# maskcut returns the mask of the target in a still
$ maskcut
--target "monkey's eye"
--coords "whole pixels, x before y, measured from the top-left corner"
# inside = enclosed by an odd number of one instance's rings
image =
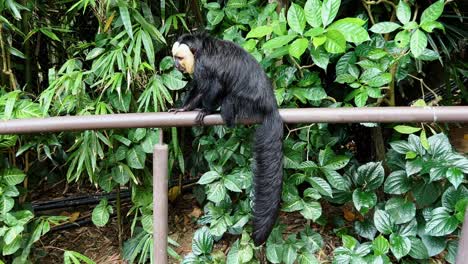
[[[177,56],[175,56],[175,59],[179,60],[183,60],[183,57]]]

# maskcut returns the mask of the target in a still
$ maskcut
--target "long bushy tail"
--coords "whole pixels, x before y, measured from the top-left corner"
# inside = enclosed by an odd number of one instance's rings
[[[257,129],[255,133],[254,148],[254,198],[254,208],[253,213],[254,217],[253,224],[254,228],[253,235],[254,244],[258,246],[266,241],[275,223],[278,213],[280,205],[282,189],[283,161],[283,122],[277,110],[276,109],[265,116],[263,122]]]

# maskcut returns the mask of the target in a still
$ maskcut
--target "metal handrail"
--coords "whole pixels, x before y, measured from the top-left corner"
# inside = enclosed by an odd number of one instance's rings
[[[449,107],[375,107],[353,108],[315,108],[293,109],[281,109],[280,113],[285,123],[391,123],[434,122],[448,123],[453,122],[468,123],[468,106],[453,106]],[[47,132],[77,131],[88,130],[133,128],[194,126],[197,112],[165,113],[153,113],[116,114],[79,116],[66,116],[42,118],[4,120],[0,122],[0,134],[23,134]],[[167,256],[168,214],[167,174],[168,146],[161,141],[154,146],[153,159],[153,249],[155,263],[164,264],[168,262]],[[460,238],[456,263],[460,263],[468,257],[468,211],[467,209]],[[224,123],[219,115],[209,115],[204,118],[204,125],[220,125]],[[241,122],[247,124],[255,123],[255,120],[242,120]]]

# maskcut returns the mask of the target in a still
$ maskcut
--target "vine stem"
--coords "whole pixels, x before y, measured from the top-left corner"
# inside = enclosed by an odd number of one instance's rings
[[[424,96],[424,92],[423,88],[425,88],[429,90],[434,96],[436,98],[440,96],[434,91],[425,83],[423,79],[415,76],[411,74],[408,74],[408,76],[420,82],[420,85],[423,98]]]

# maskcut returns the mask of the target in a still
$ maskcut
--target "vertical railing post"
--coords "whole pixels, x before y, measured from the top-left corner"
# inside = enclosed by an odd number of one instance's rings
[[[468,263],[468,208],[465,212],[464,221],[462,228],[462,229],[458,246],[458,251],[455,263],[457,264]]]
[[[168,264],[167,251],[168,223],[168,146],[163,143],[162,133],[162,129],[160,129],[160,134],[159,143],[154,146],[153,157],[153,242],[154,264]]]

